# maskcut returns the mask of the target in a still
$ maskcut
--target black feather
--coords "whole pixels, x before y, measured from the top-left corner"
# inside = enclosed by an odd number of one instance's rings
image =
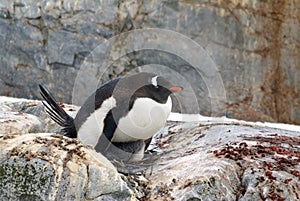
[[[74,121],[74,119],[63,110],[57,103],[55,99],[48,90],[41,85],[39,85],[41,97],[42,96],[46,102],[42,102],[46,109],[46,112],[49,114],[50,118],[62,127],[61,132],[62,130],[63,135],[71,138],[75,138],[77,137],[77,133]]]
[[[117,125],[114,119],[112,112],[112,110],[110,110],[107,115],[105,119],[104,120],[103,134],[100,137],[97,144],[96,144],[95,148],[97,152],[105,153],[106,149],[107,150],[111,143],[113,136],[114,133],[117,127]]]

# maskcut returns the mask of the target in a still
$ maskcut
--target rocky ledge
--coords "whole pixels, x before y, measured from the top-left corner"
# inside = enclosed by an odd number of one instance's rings
[[[112,163],[87,145],[83,145],[80,141],[63,137],[57,134],[59,129],[47,116],[40,101],[13,99],[0,97],[0,200],[227,200],[300,200],[300,132],[259,126],[245,122],[238,122],[230,123],[222,121],[204,122],[176,122],[170,121],[162,132],[157,135],[143,161],[128,165]],[[74,114],[77,108],[72,106],[64,106],[67,111]]]

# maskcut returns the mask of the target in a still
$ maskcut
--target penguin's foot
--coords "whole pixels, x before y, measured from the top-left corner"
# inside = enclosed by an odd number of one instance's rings
[[[123,163],[121,166],[119,161],[111,161],[114,166],[116,167],[118,172],[126,175],[136,174],[145,172],[149,167],[147,166],[143,166],[136,164],[127,164]]]
[[[115,166],[120,173],[129,174],[136,174],[136,173],[145,171],[147,169],[152,166],[159,157],[159,155],[152,153],[147,152],[145,155],[145,145],[143,140],[138,140],[140,141],[121,143],[112,143],[108,148],[104,154]]]
[[[110,144],[107,148],[103,154],[110,160],[113,161],[113,160],[122,161],[125,163],[130,163],[135,161],[139,161],[143,159],[144,155],[144,151],[145,145],[143,140],[133,142],[111,143]]]
[[[133,174],[142,173],[144,172],[152,166],[160,157],[161,156],[157,155],[146,154],[144,159],[143,160],[131,162],[126,162],[114,160],[111,161],[113,165],[117,168],[118,172],[124,174]]]

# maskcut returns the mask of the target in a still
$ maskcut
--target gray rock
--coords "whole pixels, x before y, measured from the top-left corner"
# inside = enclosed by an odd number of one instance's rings
[[[127,187],[125,183],[112,165],[106,158],[89,147],[81,144],[79,141],[70,139],[58,135],[36,132],[59,132],[60,127],[53,122],[45,112],[43,106],[40,101],[26,100],[1,97],[0,100],[1,111],[0,116],[1,121],[0,164],[0,180],[1,186],[0,199],[3,200],[9,199],[20,200],[28,199],[33,200],[78,200],[86,199],[93,200],[129,200],[131,196],[131,192]],[[79,109],[75,106],[63,105],[64,109],[73,117]],[[38,129],[32,129],[37,127],[36,120],[38,123]]]
[[[257,199],[259,196],[263,200],[274,200],[278,199],[287,200],[297,200],[299,191],[293,189],[297,189],[298,182],[297,179],[294,179],[294,175],[286,171],[280,170],[274,170],[267,172],[269,173],[266,179],[266,172],[256,167],[248,167],[244,172],[242,179],[242,184],[245,188],[243,196],[240,200],[244,201],[249,200]]]
[[[67,200],[91,200],[99,198],[103,195],[110,195],[115,197],[116,199],[121,198],[125,200],[129,200],[131,196],[131,192],[116,170],[112,165],[105,157],[86,146],[82,145],[79,141],[66,138],[59,135],[45,134],[4,135],[0,135],[0,199],[3,200]]]
[[[20,112],[21,111],[15,111],[10,108],[9,107],[4,105],[0,105],[0,134],[22,134],[39,132],[41,129],[42,124],[36,116]]]
[[[2,133],[10,134],[17,133],[15,134],[26,133],[36,133],[40,132],[49,133],[60,133],[61,127],[52,120],[46,112],[44,106],[41,101],[3,97],[0,96],[0,111],[7,112],[2,115],[1,114],[0,118],[7,119],[7,122],[12,122],[10,127],[14,127],[18,128],[23,123],[25,123],[25,120],[29,118],[33,119],[31,124],[26,124],[21,130],[23,131],[11,129],[11,131]],[[75,117],[79,107],[72,105],[65,104],[61,104],[65,110],[70,116]],[[10,121],[16,118],[14,114],[20,114],[19,122],[21,120],[21,124],[15,121]],[[8,125],[3,124],[3,128],[9,128]]]
[[[124,164],[116,161],[112,161],[115,167],[102,155],[87,145],[83,145],[80,141],[49,133],[32,133],[58,129],[45,113],[41,103],[37,101],[0,97],[0,118],[13,119],[20,115],[19,121],[12,124],[1,124],[0,127],[6,129],[4,133],[0,135],[0,200],[7,200],[96,200],[219,200],[298,200],[300,180],[299,150],[300,133],[286,130],[260,126],[242,121],[226,121],[221,118],[212,118],[208,121],[188,122],[169,122],[166,128],[156,136],[142,161],[130,164]],[[76,113],[78,107],[63,104],[64,109],[73,117]],[[28,123],[28,116],[33,117],[33,123],[38,118],[39,130],[29,130],[32,126]],[[25,125],[22,130],[7,130],[16,125]],[[122,175],[117,172],[116,168],[126,174]],[[12,116],[6,117],[6,112]],[[194,120],[191,116],[189,120]]]
[[[224,125],[224,122],[204,123],[206,122],[184,123],[177,123],[169,123],[169,127],[168,132],[163,134],[155,143],[161,150],[160,158],[151,166],[145,176],[148,181],[147,189],[144,189],[144,195],[148,195],[149,200],[159,200],[163,199],[170,200],[259,200],[263,199],[270,200],[278,199],[287,200],[298,200],[300,180],[299,175],[300,170],[299,159],[299,133],[290,131],[261,127],[256,127],[242,123],[239,125]]]

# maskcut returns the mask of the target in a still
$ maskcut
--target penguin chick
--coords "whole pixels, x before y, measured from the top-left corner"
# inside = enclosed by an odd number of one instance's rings
[[[142,72],[134,75],[114,79],[102,85],[92,94],[88,97],[74,118],[70,116],[59,106],[50,92],[41,85],[39,85],[41,94],[46,102],[43,102],[47,112],[52,119],[62,127],[61,131],[63,135],[72,138],[79,138],[83,143],[93,145],[97,151],[105,155],[110,159],[115,159],[125,161],[134,161],[142,159],[145,148],[145,142],[149,143],[149,139],[165,125],[167,118],[171,111],[172,105],[171,94],[182,90],[181,87],[172,85],[169,81],[155,74]],[[120,151],[126,153],[120,155]]]

